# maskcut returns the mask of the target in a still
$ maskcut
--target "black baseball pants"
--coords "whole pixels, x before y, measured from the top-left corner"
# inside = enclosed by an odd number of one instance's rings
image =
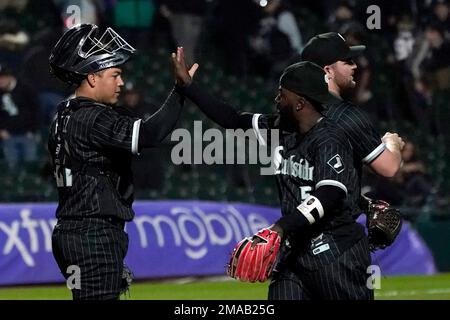
[[[373,290],[368,288],[367,281],[370,275],[367,271],[371,261],[367,237],[363,237],[355,244],[339,255],[331,251],[332,249],[320,256],[320,254],[314,259],[301,259],[303,265],[296,259],[294,263],[287,264],[281,267],[281,269],[274,273],[269,289],[268,300],[374,300]]]
[[[54,257],[64,277],[68,279],[67,283],[71,285],[73,300],[106,300],[119,298],[122,285],[123,262],[128,249],[128,236],[124,231],[124,223],[112,219],[96,218],[82,218],[80,219],[59,219],[52,235],[52,247]],[[77,282],[73,279],[74,273],[74,267],[79,269],[79,286],[74,286]]]

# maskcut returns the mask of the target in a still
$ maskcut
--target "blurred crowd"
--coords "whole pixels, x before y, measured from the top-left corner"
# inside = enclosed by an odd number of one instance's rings
[[[122,0],[0,0],[0,135],[2,151],[1,158],[13,173],[22,163],[36,161],[39,156],[38,148],[46,138],[43,134],[53,116],[57,103],[71,93],[71,89],[60,83],[48,73],[48,62],[50,50],[62,33],[80,18],[80,22],[112,27],[143,54],[161,47],[172,49],[177,45],[184,46],[189,63],[213,59],[217,68],[240,79],[260,77],[266,80],[268,88],[274,88],[281,71],[289,64],[298,60],[304,44],[314,34],[331,31],[340,32],[352,45],[366,44],[369,48],[357,61],[357,88],[347,97],[362,107],[376,123],[408,122],[416,129],[432,137],[449,137],[449,108],[448,102],[450,83],[450,6],[447,0],[362,0],[358,1],[322,0]],[[369,176],[367,184],[383,198],[397,204],[423,205],[435,187],[426,162],[415,150],[417,147],[411,139],[404,151],[405,163],[400,173],[391,181],[376,181]],[[144,104],[152,103],[131,83],[127,88],[122,103],[128,107],[138,109]],[[371,4],[380,7],[380,29],[368,30],[367,20],[371,14],[366,11]],[[144,186],[155,180],[141,174],[138,183]],[[159,170],[157,162],[147,171],[150,176]],[[139,166],[143,168],[147,163],[144,156]],[[443,102],[439,108],[435,106],[439,101]]]

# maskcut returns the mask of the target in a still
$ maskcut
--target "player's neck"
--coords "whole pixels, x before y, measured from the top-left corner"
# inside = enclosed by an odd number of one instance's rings
[[[82,85],[75,90],[75,97],[84,97],[89,98],[93,100],[98,100],[95,98],[97,98],[95,94],[92,90],[89,90]]]
[[[339,98],[341,98],[341,91],[339,87],[332,81],[331,80],[328,84],[328,88],[330,93]]]
[[[304,134],[310,130],[323,118],[322,114],[319,113],[315,111],[314,113],[313,113],[308,117],[303,118],[301,121],[298,121],[298,128],[300,133],[303,134]]]

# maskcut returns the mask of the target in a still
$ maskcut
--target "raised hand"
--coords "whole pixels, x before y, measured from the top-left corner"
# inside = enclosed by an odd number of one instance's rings
[[[176,84],[183,87],[188,86],[191,84],[193,76],[194,76],[199,66],[196,62],[195,62],[189,70],[187,66],[185,60],[184,51],[183,47],[177,47],[177,52],[171,54],[172,61],[174,69],[174,73]]]

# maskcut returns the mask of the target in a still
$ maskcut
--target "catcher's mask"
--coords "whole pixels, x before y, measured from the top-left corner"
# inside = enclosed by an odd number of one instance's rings
[[[100,30],[96,25],[90,24],[82,24],[66,31],[56,44],[52,50],[49,58],[50,68],[50,72],[63,81],[69,84],[79,85],[84,78],[89,74],[105,69],[122,65],[127,61],[136,50],[111,28],[107,28],[104,33],[100,35]]]

